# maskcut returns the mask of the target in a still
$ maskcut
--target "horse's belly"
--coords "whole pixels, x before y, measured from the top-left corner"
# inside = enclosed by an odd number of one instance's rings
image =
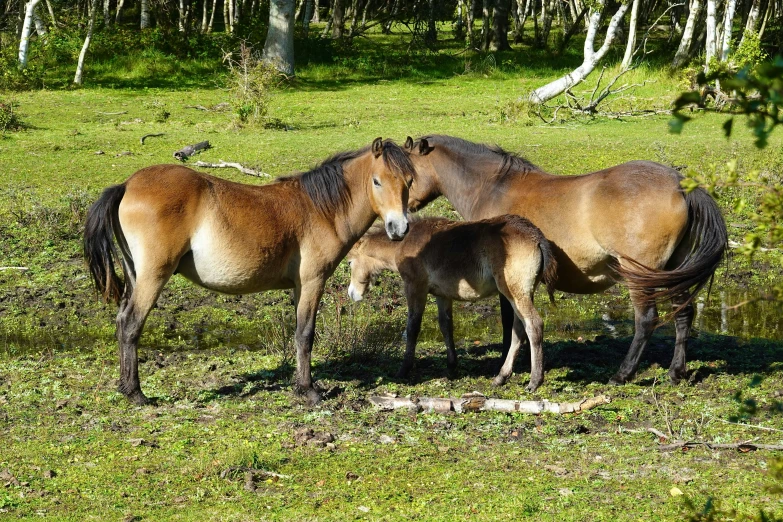
[[[473,301],[497,294],[497,287],[493,279],[466,280],[468,279],[455,279],[445,282],[439,281],[431,282],[429,291],[434,295],[460,301]]]

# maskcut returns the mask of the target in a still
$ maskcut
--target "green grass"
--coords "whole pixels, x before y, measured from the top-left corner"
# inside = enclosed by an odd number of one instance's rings
[[[780,496],[769,491],[775,452],[659,452],[647,426],[667,432],[668,421],[676,438],[721,442],[783,443],[782,433],[722,422],[740,410],[732,395],[739,389],[763,406],[747,423],[780,429],[782,418],[769,410],[781,387],[783,351],[780,336],[778,313],[766,308],[727,312],[729,331],[719,334],[721,290],[737,301],[779,277],[780,255],[773,252],[750,263],[740,259],[722,271],[688,355],[691,383],[663,385],[673,345],[670,328],[657,331],[633,383],[618,388],[606,385],[630,343],[626,293],[618,288],[592,299],[560,296],[556,308],[537,300],[545,320],[546,384],[533,396],[524,392],[529,364],[523,354],[509,385],[492,389],[499,335],[495,304],[455,307],[461,376],[449,381],[432,302],[428,307],[416,369],[410,380],[395,380],[406,313],[398,279],[385,275],[360,307],[347,302],[348,267],[341,265],[326,289],[317,327],[313,374],[330,393],[321,408],[309,409],[291,393],[293,312],[289,292],[271,292],[238,298],[211,294],[175,276],[166,288],[142,338],[141,386],[158,404],[132,408],[115,390],[118,366],[113,331],[114,307],[97,303],[80,257],[81,226],[86,208],[104,186],[121,182],[144,165],[172,162],[173,150],[206,139],[214,146],[195,159],[237,161],[276,175],[307,168],[334,152],[368,145],[374,138],[444,133],[499,145],[522,154],[549,171],[573,176],[633,159],[650,159],[700,172],[737,158],[741,173],[760,168],[779,181],[782,145],[777,134],[763,152],[738,128],[732,141],[722,138],[719,114],[699,117],[679,136],[667,133],[667,116],[565,119],[549,126],[515,108],[518,99],[570,67],[576,56],[547,61],[541,53],[438,58],[421,52],[407,65],[399,48],[384,66],[380,36],[356,50],[331,50],[301,66],[296,81],[275,93],[269,112],[289,130],[236,126],[232,112],[194,110],[230,101],[214,62],[148,55],[93,63],[85,89],[10,93],[27,128],[0,138],[0,266],[29,266],[29,271],[0,270],[0,472],[6,468],[19,481],[0,480],[0,518],[190,520],[500,520],[511,516],[537,520],[673,520],[682,518],[687,498],[700,508],[710,496],[747,518],[761,509],[783,515]],[[458,395],[475,389],[496,397],[568,401],[607,392],[614,402],[581,415],[533,417],[513,414],[437,415],[375,412],[365,398],[385,392],[426,396]],[[680,88],[680,80],[651,66],[633,71],[623,81],[645,84],[614,103],[614,108],[665,108]],[[748,215],[733,213],[733,198],[755,195],[735,190],[721,199],[732,239],[740,241],[749,225]],[[246,488],[244,477],[220,476],[231,466],[250,466],[287,475]],[[331,448],[296,444],[294,433],[304,426],[336,437]],[[244,183],[265,183],[230,169],[213,174]],[[619,331],[614,339],[599,320],[607,310]],[[426,212],[454,216],[447,202],[437,201]],[[748,388],[754,374],[765,378],[759,387]],[[140,145],[140,136],[164,132]],[[590,81],[575,92],[593,90]]]

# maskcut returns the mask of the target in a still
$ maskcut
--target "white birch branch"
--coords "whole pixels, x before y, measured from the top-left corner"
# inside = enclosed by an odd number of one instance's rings
[[[218,163],[212,163],[201,161],[196,161],[193,165],[197,167],[208,168],[234,168],[245,174],[258,177],[271,177],[271,175],[262,171],[252,169],[244,166],[236,162],[226,162],[222,160]]]
[[[478,392],[473,392],[458,398],[373,396],[368,400],[381,410],[406,409],[412,412],[445,413],[452,411],[459,413],[485,411],[515,412],[533,414],[540,414],[546,412],[558,414],[575,413],[591,409],[597,406],[610,403],[610,397],[601,395],[569,403],[556,403],[545,400],[539,401],[523,401],[489,398]]]
[[[29,39],[32,29],[35,9],[40,0],[29,0],[25,8],[25,15],[20,40],[18,56],[19,65],[19,69],[25,69],[27,65],[28,57]]]

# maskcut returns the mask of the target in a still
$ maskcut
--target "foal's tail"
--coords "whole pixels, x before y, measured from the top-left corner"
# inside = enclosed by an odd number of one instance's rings
[[[631,267],[616,267],[618,274],[625,278],[630,290],[639,290],[645,293],[647,302],[657,302],[688,294],[687,300],[678,306],[685,306],[712,278],[723,257],[728,245],[728,235],[724,220],[714,199],[704,189],[698,188],[685,195],[689,217],[688,231],[683,240],[691,242],[691,250],[679,266],[670,270],[655,270],[629,259]]]
[[[126,244],[119,224],[118,209],[126,189],[124,184],[112,186],[104,190],[100,197],[90,208],[87,214],[83,247],[83,252],[96,288],[105,301],[113,301],[118,304],[125,294],[132,290],[132,284],[128,279],[128,275],[132,280],[135,275]],[[121,263],[126,276],[126,280],[120,279],[115,270],[115,263]],[[121,256],[114,241],[115,237],[125,257]]]
[[[552,252],[551,245],[549,241],[541,234],[538,240],[538,246],[541,253],[542,259],[541,278],[545,284],[549,298],[551,303],[554,303],[554,295],[555,285],[557,278],[557,262]]]

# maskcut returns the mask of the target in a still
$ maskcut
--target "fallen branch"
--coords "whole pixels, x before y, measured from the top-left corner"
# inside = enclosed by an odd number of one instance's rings
[[[202,150],[209,149],[211,146],[208,141],[204,141],[195,144],[184,147],[178,151],[174,152],[173,156],[177,159],[184,162],[191,156],[198,152]]]
[[[96,111],[96,114],[107,115],[121,115],[129,113],[127,112],[129,111],[110,112],[108,112]]]
[[[728,241],[728,246],[733,249],[746,247],[745,246],[747,245],[731,240]],[[757,247],[756,250],[763,252],[775,251],[779,251],[781,249],[777,248],[771,248]]]
[[[459,413],[485,411],[497,411],[539,414],[546,412],[558,414],[575,413],[588,410],[597,406],[610,403],[610,398],[602,395],[597,396],[570,403],[556,403],[545,400],[541,401],[521,401],[489,398],[478,392],[473,392],[457,398],[404,397],[388,396],[372,396],[368,400],[381,410],[406,409],[412,412],[445,413],[452,411]]]
[[[28,267],[20,266],[7,266],[3,267],[0,267],[0,271],[11,270],[13,270],[26,271],[30,269]]]
[[[145,135],[140,138],[140,142],[143,146],[145,141],[148,137],[156,137],[163,136],[166,134],[164,133],[151,133]]]
[[[183,108],[190,109],[194,109],[204,111],[210,111],[210,109],[202,105],[185,105],[187,106],[183,106]]]
[[[722,422],[735,425],[752,428],[762,430],[768,431],[779,432],[783,433],[783,430],[769,427],[738,422],[734,422],[719,418],[713,416],[713,419]]]
[[[287,479],[292,477],[289,475],[280,474],[265,470],[241,466],[232,466],[222,471],[219,477],[223,479],[238,475],[240,473],[251,473],[252,475],[282,479]]]
[[[235,162],[226,162],[222,160],[218,163],[212,163],[201,161],[196,161],[193,165],[197,167],[208,168],[234,168],[245,174],[258,177],[270,177],[271,175],[262,171],[251,169]]]
[[[700,441],[678,441],[673,443],[664,445],[659,445],[658,448],[661,451],[670,451],[678,449],[689,449],[701,446],[714,450],[721,449],[734,449],[746,452],[753,450],[774,450],[783,451],[783,445],[765,444],[758,444],[749,442],[731,443],[711,443]]]

